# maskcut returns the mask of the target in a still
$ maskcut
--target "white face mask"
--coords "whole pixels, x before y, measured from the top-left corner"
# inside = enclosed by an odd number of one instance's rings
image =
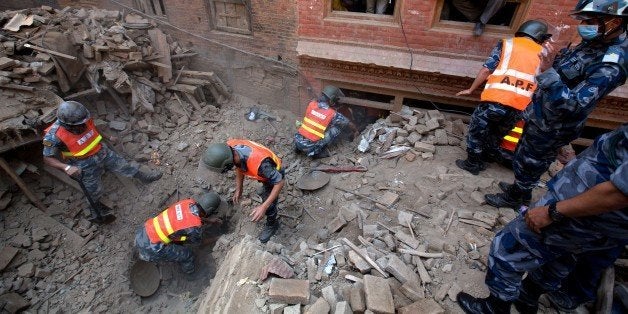
[[[598,37],[599,37],[599,26],[597,25],[579,25],[577,29],[580,36],[585,40],[592,40]]]

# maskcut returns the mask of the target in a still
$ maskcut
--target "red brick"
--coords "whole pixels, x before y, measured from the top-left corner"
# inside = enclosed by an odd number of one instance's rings
[[[272,278],[271,280],[268,294],[271,300],[276,303],[299,304],[308,304],[310,297],[309,282],[308,280],[286,279]]]

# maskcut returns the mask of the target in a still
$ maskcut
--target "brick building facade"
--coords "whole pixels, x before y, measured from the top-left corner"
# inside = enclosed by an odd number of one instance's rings
[[[507,0],[506,5],[486,27],[485,33],[478,37],[472,35],[473,22],[465,21],[452,5],[452,0],[389,0],[384,14],[365,13],[364,5],[342,11],[337,7],[339,0],[102,0],[56,0],[58,6],[86,6],[140,12],[154,19],[175,41],[193,46],[199,53],[190,66],[198,70],[213,70],[238,93],[246,95],[262,103],[290,110],[298,114],[304,110],[308,100],[317,95],[325,84],[335,84],[349,93],[353,103],[394,111],[402,105],[430,104],[427,100],[439,104],[472,107],[476,105],[480,91],[469,97],[456,97],[454,93],[468,87],[498,39],[511,36],[522,22],[529,19],[542,19],[561,32],[556,38],[560,47],[575,38],[575,21],[567,15],[577,0]],[[613,127],[618,123],[628,121],[624,103],[628,95],[628,88],[624,86],[614,92],[597,107],[589,121],[591,126]],[[22,1],[5,0],[1,6],[23,6]],[[354,0],[357,5],[366,1]]]

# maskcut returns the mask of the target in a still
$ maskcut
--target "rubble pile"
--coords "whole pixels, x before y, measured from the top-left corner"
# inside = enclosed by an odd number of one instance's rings
[[[51,89],[66,100],[79,100],[87,96],[101,94],[108,95],[112,101],[111,105],[103,101],[96,103],[98,114],[111,115],[106,119],[110,128],[119,131],[130,129],[130,125],[136,124],[150,133],[159,134],[163,124],[149,118],[133,120],[129,115],[152,113],[163,114],[156,104],[165,102],[175,123],[183,123],[197,116],[208,116],[215,113],[215,107],[231,99],[231,91],[214,73],[186,70],[190,59],[198,54],[191,49],[182,47],[177,41],[157,28],[155,23],[132,14],[122,16],[120,12],[96,9],[92,10],[67,8],[60,11],[44,5],[39,8],[0,12],[0,25],[4,25],[0,37],[0,89],[16,92],[34,92]],[[116,110],[127,121],[120,121],[112,116]],[[52,101],[52,107],[56,106],[56,101]]]
[[[361,187],[345,186],[349,192],[341,192],[344,200],[339,207],[336,217],[308,239],[298,238],[285,245],[270,241],[262,246],[256,246],[256,256],[264,256],[257,282],[249,282],[249,276],[242,283],[256,284],[259,288],[255,304],[258,310],[265,313],[374,313],[445,313],[448,307],[443,304],[446,298],[453,302],[463,286],[455,277],[464,268],[481,272],[486,271],[489,243],[494,234],[492,230],[515,218],[515,212],[510,209],[501,209],[495,212],[471,209],[482,205],[472,200],[469,208],[446,211],[438,209],[442,199],[456,193],[454,186],[472,178],[458,173],[443,173],[432,179],[453,189],[416,202],[426,204],[409,211],[397,202],[399,195],[389,191],[370,194],[374,200],[359,201],[355,195]],[[225,256],[225,252],[238,238],[233,235],[224,235],[214,249],[216,256]],[[479,178],[473,189],[486,189],[492,185],[492,179]],[[460,226],[468,226],[468,231],[460,230]],[[446,234],[455,234],[452,241]]]
[[[437,146],[447,145],[454,146],[460,145],[467,128],[463,121],[458,119],[452,121],[448,119],[439,110],[430,110],[426,111],[403,106],[399,112],[392,113],[385,119],[381,119],[364,131],[358,147],[358,151],[365,152],[370,150],[381,158],[392,158],[403,156],[409,161],[414,161],[418,155],[424,160],[433,158]],[[374,149],[370,147],[373,142],[377,145]]]

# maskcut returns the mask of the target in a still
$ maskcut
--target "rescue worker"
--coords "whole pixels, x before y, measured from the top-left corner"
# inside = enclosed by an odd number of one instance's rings
[[[183,272],[187,274],[193,273],[195,269],[193,252],[182,244],[200,244],[202,239],[202,224],[220,224],[221,220],[217,218],[204,219],[220,207],[221,200],[218,194],[214,192],[209,192],[196,199],[185,199],[171,205],[155,217],[149,219],[136,231],[135,244],[139,252],[140,259],[151,262],[178,262]]]
[[[458,294],[457,299],[460,306],[467,313],[509,313],[512,302],[520,313],[536,313],[538,309],[538,299],[544,293],[558,290],[560,285],[576,265],[578,259],[586,255],[589,265],[609,266],[618,255],[616,250],[628,244],[628,123],[616,130],[600,136],[593,144],[562,170],[548,183],[548,192],[530,209],[506,225],[493,239],[488,258],[488,268],[485,280],[490,292],[489,298],[476,298],[464,293]],[[521,280],[526,271],[529,276]],[[599,279],[601,269],[596,270]]]
[[[203,163],[210,171],[225,173],[235,167],[235,175],[236,186],[232,199],[233,203],[238,204],[242,195],[244,178],[245,176],[263,183],[261,195],[263,203],[251,210],[250,216],[252,221],[258,222],[266,215],[266,223],[258,238],[262,243],[266,243],[277,231],[279,227],[278,214],[278,196],[285,182],[281,161],[270,149],[253,141],[241,139],[232,139],[224,143],[215,143],[208,146],[202,158]]]
[[[571,16],[582,21],[577,30],[583,41],[573,49],[564,49],[555,60],[556,51],[550,43],[543,44],[548,54],[541,54],[541,73],[537,77],[538,87],[532,98],[532,104],[526,108],[523,115],[526,122],[522,136],[516,149],[513,164],[515,184],[499,183],[504,193],[485,195],[487,203],[496,207],[518,207],[529,202],[532,190],[542,175],[556,158],[559,148],[578,138],[585,125],[586,119],[600,99],[625,83],[627,72],[626,54],[628,47],[626,36],[626,28],[628,17],[628,0],[579,0]]]
[[[161,171],[153,170],[145,171],[139,169],[139,165],[129,162],[107,147],[102,141],[103,137],[96,128],[88,110],[81,103],[74,101],[64,101],[59,106],[57,113],[57,120],[47,129],[43,139],[43,159],[45,164],[64,171],[69,176],[82,181],[85,191],[98,208],[90,208],[91,216],[90,221],[98,223],[104,222],[101,216],[106,216],[109,209],[99,201],[104,191],[101,180],[101,176],[106,169],[127,177],[134,177],[146,184],[160,179],[162,175]],[[98,216],[97,212],[103,214]]]
[[[499,148],[503,138],[512,130],[514,125],[521,117],[521,111],[526,108],[536,87],[534,76],[538,73],[540,61],[538,56],[542,49],[541,44],[551,36],[547,34],[548,27],[546,23],[534,20],[530,20],[523,23],[516,32],[514,38],[507,38],[499,41],[477,75],[470,88],[457,93],[456,96],[469,95],[480,86],[483,82],[487,81],[484,90],[481,95],[481,102],[473,113],[469,125],[467,137],[467,160],[456,160],[456,166],[475,175],[486,168],[485,161],[497,161],[500,156]],[[516,146],[517,137],[512,136],[505,138],[510,141]]]
[[[343,115],[334,109],[338,104],[339,97],[345,97],[341,90],[334,86],[328,85],[323,90],[318,100],[313,100],[308,104],[304,118],[295,136],[295,146],[297,150],[302,152],[311,157],[319,158],[328,157],[330,153],[324,148],[334,141],[340,135],[344,128],[350,127],[354,137],[358,134],[357,127]]]

